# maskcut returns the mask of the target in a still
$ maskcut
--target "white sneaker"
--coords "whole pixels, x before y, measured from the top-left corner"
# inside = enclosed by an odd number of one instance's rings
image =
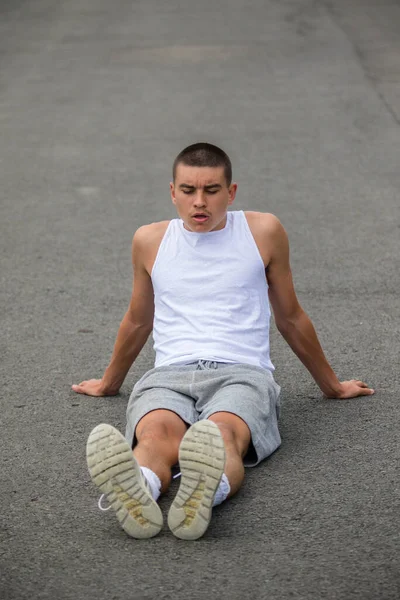
[[[158,534],[162,527],[163,521],[161,510],[153,498],[130,446],[122,434],[109,424],[100,424],[92,430],[88,438],[86,449],[87,463],[92,480],[106,497],[110,505],[114,510],[122,527],[128,535],[139,539],[152,537]]]
[[[187,540],[194,540],[200,538],[206,531],[211,519],[213,500],[224,471],[225,461],[225,449],[223,439],[218,426],[210,420],[203,420],[195,423],[187,431],[181,442],[179,450],[179,463],[182,476],[179,489],[169,511],[168,518],[168,526],[176,537]]]

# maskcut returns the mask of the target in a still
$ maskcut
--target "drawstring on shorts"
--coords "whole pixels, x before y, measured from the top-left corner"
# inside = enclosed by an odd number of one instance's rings
[[[200,359],[197,364],[197,369],[195,370],[204,370],[217,369],[219,364],[215,361],[207,360]]]

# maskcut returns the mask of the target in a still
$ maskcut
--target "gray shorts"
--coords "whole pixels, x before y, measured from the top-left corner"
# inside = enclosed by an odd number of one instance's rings
[[[213,361],[201,360],[190,365],[166,366],[155,368],[147,372],[134,386],[127,408],[127,417],[126,438],[133,446],[135,442],[135,430],[140,419],[150,412],[157,409],[165,409],[175,412],[185,423],[192,424],[199,420],[208,418],[213,414],[221,411],[233,413],[241,418],[248,426],[251,433],[252,443],[244,460],[245,466],[254,466],[271,454],[279,447],[281,440],[278,428],[280,386],[274,381],[272,373],[268,370],[254,366],[243,364],[218,363]]]

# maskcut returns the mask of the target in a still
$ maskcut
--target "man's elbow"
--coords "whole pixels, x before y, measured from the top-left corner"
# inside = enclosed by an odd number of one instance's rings
[[[289,333],[297,329],[299,323],[307,316],[304,310],[300,307],[294,311],[290,314],[278,317],[278,319],[275,315],[275,320],[276,326],[280,334],[284,337]]]
[[[143,317],[137,316],[139,315],[132,313],[129,309],[124,317],[129,323],[130,326],[139,332],[139,331],[144,334],[150,335],[152,331],[153,327],[153,318]]]

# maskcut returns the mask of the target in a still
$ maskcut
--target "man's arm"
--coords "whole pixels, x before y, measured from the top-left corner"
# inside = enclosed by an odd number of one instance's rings
[[[145,267],[146,239],[147,226],[138,229],[134,236],[132,246],[132,258],[134,274],[132,295],[128,309],[120,324],[112,356],[101,380],[94,379],[82,382],[78,385],[73,385],[72,388],[75,392],[92,396],[105,396],[117,394],[130,368],[142,349],[152,329],[154,312],[154,296],[151,278]]]
[[[323,393],[329,398],[349,398],[364,395],[370,395],[375,392],[360,380],[344,381],[340,382],[328,362],[325,356],[312,323],[308,316],[299,304],[294,288],[289,258],[289,245],[287,235],[279,220],[275,217],[269,222],[268,233],[271,244],[270,261],[266,270],[269,287],[269,296],[274,315],[277,328],[291,348],[311,374]]]

